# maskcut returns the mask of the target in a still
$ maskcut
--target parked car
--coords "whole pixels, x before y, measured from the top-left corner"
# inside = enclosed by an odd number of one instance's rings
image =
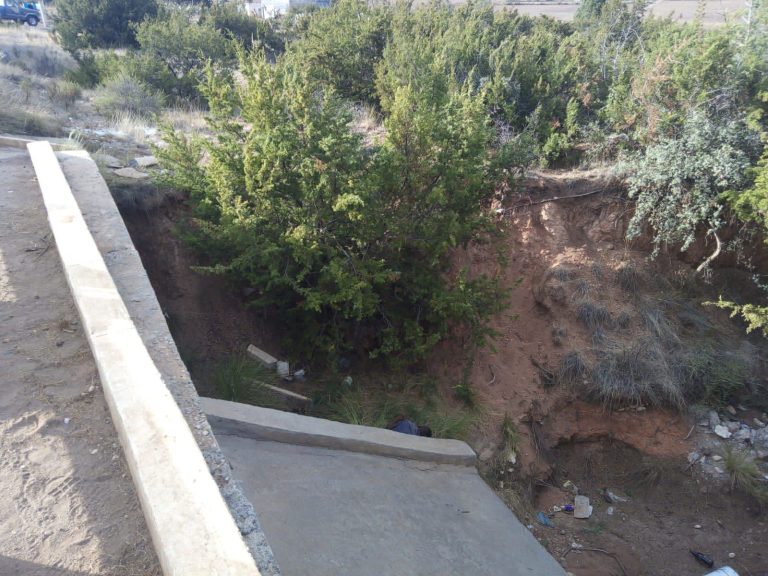
[[[21,23],[26,23],[31,26],[36,26],[41,21],[42,17],[40,10],[33,4],[29,2],[25,2],[18,0],[0,0],[0,20],[9,20]]]

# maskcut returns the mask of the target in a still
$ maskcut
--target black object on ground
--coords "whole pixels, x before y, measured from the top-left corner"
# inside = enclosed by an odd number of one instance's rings
[[[710,568],[712,568],[714,564],[713,559],[703,553],[690,550],[691,555],[692,555],[700,562]]]

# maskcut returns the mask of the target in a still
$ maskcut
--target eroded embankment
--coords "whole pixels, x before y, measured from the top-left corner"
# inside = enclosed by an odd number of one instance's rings
[[[483,418],[471,442],[482,458],[488,478],[499,494],[534,525],[534,530],[558,557],[574,542],[615,548],[635,574],[672,574],[699,574],[695,561],[689,566],[686,546],[709,546],[714,534],[690,534],[693,515],[702,525],[720,514],[724,527],[717,537],[719,554],[741,545],[744,567],[760,567],[760,552],[748,543],[767,536],[751,515],[749,500],[729,493],[727,485],[701,476],[684,459],[710,430],[691,430],[691,417],[682,404],[726,400],[730,386],[753,385],[760,377],[762,347],[758,339],[749,339],[723,312],[702,306],[702,301],[715,299],[720,291],[749,289],[749,275],[737,267],[737,254],[726,252],[717,260],[707,283],[691,277],[692,268],[712,249],[703,244],[687,255],[671,253],[649,261],[647,237],[628,244],[624,234],[632,211],[619,186],[599,171],[536,174],[529,178],[523,195],[506,201],[497,223],[502,233],[496,245],[477,246],[457,255],[457,267],[498,275],[512,289],[508,310],[492,321],[498,336],[492,346],[472,353],[468,382],[477,395]],[[203,276],[192,269],[198,262],[176,233],[189,214],[183,202],[175,199],[146,210],[123,206],[124,218],[144,262],[179,347],[201,393],[212,394],[209,366],[244,349],[249,342],[279,352],[279,322],[248,309],[244,297],[220,278]],[[597,484],[605,481],[623,493],[636,491],[635,508],[609,517],[602,503],[591,520],[546,530],[536,525],[531,513],[569,496],[561,491],[541,491],[542,486],[559,486],[569,477],[598,502]],[[447,394],[462,378],[469,347],[459,338],[439,345],[427,366]],[[591,558],[569,553],[563,563],[575,574],[613,574],[618,568],[611,557]],[[627,462],[661,475],[669,469],[671,481],[638,488],[627,478],[611,475]],[[515,463],[510,463],[501,430],[505,415],[515,431]],[[600,454],[604,475],[590,476],[595,453]],[[535,486],[530,499],[519,498],[522,485]],[[502,268],[495,255],[499,248],[507,258]],[[621,552],[620,541],[632,554]],[[661,530],[654,528],[666,517]]]

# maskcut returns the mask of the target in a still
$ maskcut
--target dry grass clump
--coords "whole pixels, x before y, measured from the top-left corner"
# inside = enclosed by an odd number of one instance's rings
[[[46,31],[12,26],[0,26],[0,61],[32,74],[49,78],[57,77],[63,74],[68,70],[74,69],[77,65],[74,59],[58,45],[53,42],[50,35]]]
[[[575,278],[575,272],[571,269],[565,266],[559,265],[552,269],[551,273],[553,277],[557,280],[561,282],[567,282]]]
[[[109,117],[113,117],[119,114],[128,114],[144,118],[150,118],[156,116],[161,110],[165,103],[164,95],[148,86],[143,82],[122,71],[97,88],[94,97],[94,105],[101,114]]]
[[[610,407],[629,404],[634,405],[666,405],[681,408],[684,404],[684,392],[680,384],[672,377],[668,368],[666,356],[655,340],[644,338],[631,343],[611,342],[605,344],[592,371],[590,394],[595,399]]]
[[[642,281],[642,277],[636,268],[631,264],[625,264],[617,269],[616,278],[618,284],[623,291],[633,294],[637,294],[640,289]]]
[[[611,315],[607,308],[601,305],[595,303],[589,300],[584,300],[578,305],[577,314],[578,319],[590,330],[594,330],[599,327],[610,325],[611,321]]]
[[[676,325],[661,308],[648,304],[644,304],[640,310],[640,317],[645,327],[650,333],[664,344],[668,346],[675,346],[680,344],[681,342]]]
[[[762,505],[768,505],[768,483],[763,476],[756,462],[745,451],[738,451],[728,446],[725,452],[723,459],[724,466],[730,477],[731,483],[731,489],[738,488],[756,499]]]
[[[574,291],[571,297],[573,301],[578,301],[586,299],[589,295],[591,288],[589,282],[583,279],[575,281],[574,287]]]
[[[589,371],[585,358],[579,351],[570,351],[561,358],[557,374],[557,379],[559,383],[568,387],[573,388],[581,386]]]
[[[47,87],[47,91],[50,99],[55,103],[64,107],[65,110],[69,110],[74,103],[81,97],[81,90],[79,86],[73,82],[66,80],[59,80],[48,83]]]
[[[188,135],[197,135],[204,134],[209,132],[206,117],[206,112],[199,108],[192,106],[187,107],[175,107],[165,110],[162,115],[162,121],[170,125],[175,131],[179,131]]]

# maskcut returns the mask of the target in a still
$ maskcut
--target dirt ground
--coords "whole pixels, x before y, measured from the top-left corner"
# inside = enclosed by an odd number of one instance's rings
[[[103,395],[94,363],[65,279],[45,216],[44,206],[26,150],[0,149],[0,351],[0,575],[44,576],[49,575],[159,576],[158,564]]]
[[[545,16],[566,21],[572,21],[579,6],[578,2],[545,2],[496,2],[498,9],[515,10],[522,14],[534,16]],[[647,13],[663,18],[672,18],[673,20],[692,21],[696,16],[701,3],[697,0],[657,0],[648,3]],[[704,2],[704,16],[703,21],[705,26],[714,26],[721,25],[729,19],[732,20],[747,7],[742,0],[709,0]]]

